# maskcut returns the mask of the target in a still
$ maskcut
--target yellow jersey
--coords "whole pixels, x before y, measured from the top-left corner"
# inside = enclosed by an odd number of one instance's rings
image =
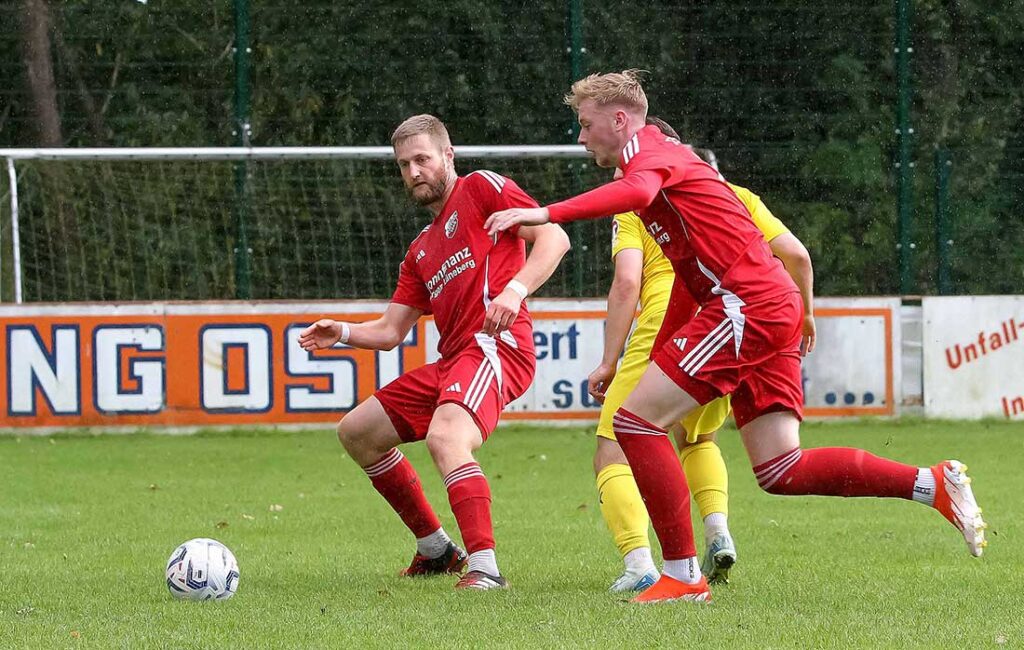
[[[615,215],[612,225],[612,258],[625,249],[636,249],[642,251],[643,263],[640,300],[641,310],[640,322],[653,311],[666,309],[674,278],[674,273],[671,264],[661,251],[660,247],[649,234],[638,216],[632,212]],[[727,183],[744,205],[767,242],[790,231],[778,218],[774,216],[758,195],[745,188]]]

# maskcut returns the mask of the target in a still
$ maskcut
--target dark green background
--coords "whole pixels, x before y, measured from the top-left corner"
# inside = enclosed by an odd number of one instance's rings
[[[743,0],[736,2],[583,2],[584,71],[607,71],[636,66],[651,71],[647,87],[653,112],[671,121],[686,139],[716,149],[727,179],[753,189],[804,240],[814,257],[819,294],[891,294],[899,291],[895,182],[895,3]],[[572,114],[559,100],[571,81],[567,2],[348,2],[252,0],[252,145],[382,145],[398,121],[415,112],[434,112],[447,122],[457,144],[569,143]],[[913,283],[919,293],[935,293],[935,150],[950,150],[951,273],[955,293],[1020,293],[1024,284],[1024,162],[1024,1],[916,0],[911,18],[914,170]],[[229,167],[106,165],[32,163],[21,166],[26,299],[226,298],[234,296]],[[206,1],[51,2],[53,48],[63,143],[69,146],[232,146],[234,69],[232,4]],[[426,216],[409,207],[391,165],[294,165],[286,169],[257,165],[251,232],[254,298],[388,296],[400,256]],[[0,146],[31,146],[39,140],[26,81],[19,0],[0,6]],[[547,293],[599,295],[607,285],[606,224],[588,224],[574,230],[575,249]],[[602,174],[575,172],[563,162],[528,167],[496,160],[485,165],[510,174],[541,201],[557,199],[604,179]],[[0,215],[7,222],[6,180]]]

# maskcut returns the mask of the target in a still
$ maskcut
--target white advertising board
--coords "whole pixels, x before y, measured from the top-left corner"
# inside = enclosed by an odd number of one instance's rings
[[[928,417],[976,419],[986,417],[1024,419],[1024,296],[961,296],[923,298],[923,359],[925,412]]]
[[[817,327],[817,345],[813,353],[805,357],[802,367],[805,398],[805,414],[809,416],[846,416],[895,415],[901,400],[901,365],[898,361],[901,337],[900,298],[819,298],[815,304],[815,319]]]

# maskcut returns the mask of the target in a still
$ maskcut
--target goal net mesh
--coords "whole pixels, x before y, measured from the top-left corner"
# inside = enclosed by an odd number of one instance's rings
[[[389,160],[343,158],[272,160],[17,160],[18,195],[24,301],[215,300],[247,295],[255,299],[388,298],[395,287],[399,265],[409,243],[430,219],[428,212],[413,205],[404,192],[396,166]],[[608,181],[610,174],[583,158],[513,157],[458,160],[460,174],[486,167],[513,178],[542,205]],[[569,225],[575,246],[540,294],[552,296],[598,296],[608,291],[610,231],[607,219]],[[239,234],[244,228],[249,246],[239,255]],[[247,259],[248,278],[236,268],[240,259]]]

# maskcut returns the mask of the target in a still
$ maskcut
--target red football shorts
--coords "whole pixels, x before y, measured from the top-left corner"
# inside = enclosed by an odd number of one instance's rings
[[[725,394],[732,394],[732,406],[737,425],[741,427],[763,414],[778,411],[791,411],[802,419],[803,392],[799,350],[803,317],[803,305],[799,293],[790,293],[756,303],[732,305],[727,309],[724,301],[735,296],[718,297],[669,336],[662,330],[663,345],[652,354],[652,360],[682,389],[703,405]]]
[[[450,403],[459,404],[471,415],[485,440],[497,425],[501,411],[510,402],[522,395],[533,381],[536,363],[535,354],[515,349],[504,343],[496,344],[493,338],[478,335],[477,339],[482,344],[464,350],[451,359],[442,359],[407,372],[375,393],[401,439],[406,442],[424,440],[434,413],[439,404]]]

